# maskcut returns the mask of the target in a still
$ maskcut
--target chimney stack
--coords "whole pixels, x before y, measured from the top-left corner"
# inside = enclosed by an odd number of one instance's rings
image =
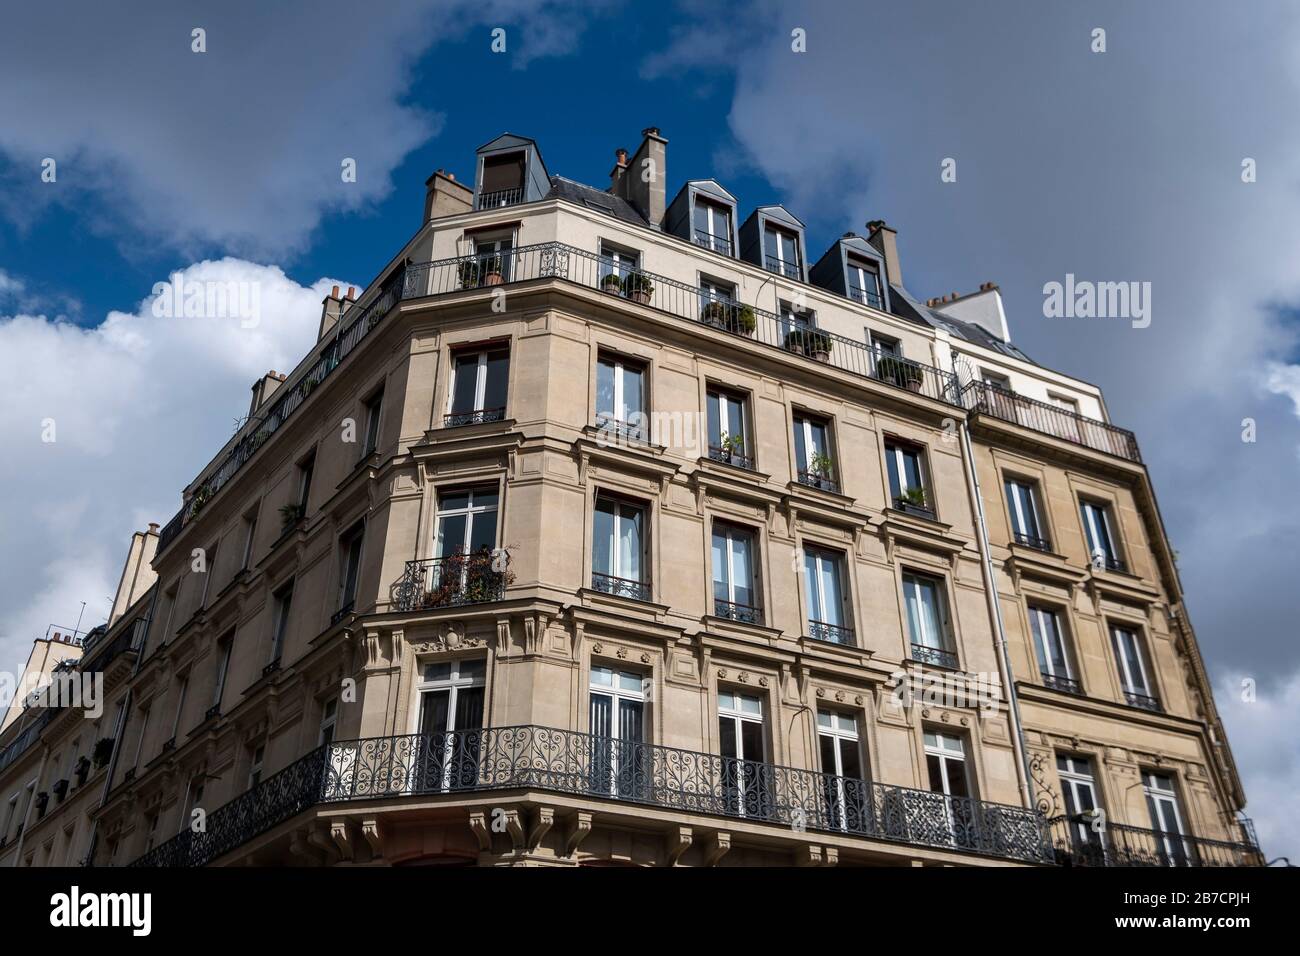
[[[632,158],[624,175],[626,200],[643,215],[651,226],[659,227],[664,217],[666,205],[666,154],[667,140],[661,136],[658,127],[649,127],[644,130],[642,143]]]
[[[334,328],[340,317],[342,312],[342,302],[339,295],[339,288],[336,284],[323,301],[322,314],[318,331],[318,343]]]
[[[609,193],[627,200],[627,186],[626,177],[628,166],[628,154],[626,149],[619,148],[615,150],[616,158],[616,163],[610,174],[611,183]]]
[[[471,211],[473,207],[473,190],[457,181],[453,173],[439,169],[426,180],[426,194],[422,226],[432,220]]]
[[[150,526],[150,532],[133,532],[127,558],[119,582],[108,622],[109,628],[156,582],[156,576],[151,564],[157,549],[158,539],[155,524]]]
[[[285,380],[285,376],[272,369],[252,385],[252,396],[250,404],[249,416],[250,420],[262,405],[268,400]]]
[[[903,282],[896,241],[897,233],[882,220],[874,220],[867,223],[869,244],[879,252],[884,259],[887,277],[890,284],[902,287]]]

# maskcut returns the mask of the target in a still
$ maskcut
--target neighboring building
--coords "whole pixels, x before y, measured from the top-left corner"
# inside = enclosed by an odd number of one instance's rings
[[[155,588],[130,611],[148,618],[147,636],[120,698],[127,707],[89,849],[95,864],[660,864],[1247,864],[1261,862],[1240,811],[1245,801],[1196,647],[1150,483],[1132,434],[1109,424],[1097,388],[1035,364],[1010,344],[997,287],[922,305],[904,288],[894,230],[878,222],[812,258],[800,219],[780,206],[761,206],[742,221],[736,198],[714,179],[691,180],[668,198],[665,139],[652,127],[631,159],[621,150],[606,192],[548,174],[535,141],[506,134],[479,148],[473,189],[440,171],[430,178],[421,227],[362,294],[326,297],[317,344],[294,371],[257,381],[249,421],[194,480],[157,543]],[[18,864],[58,859],[30,823]],[[4,795],[33,780],[48,773],[0,771]]]

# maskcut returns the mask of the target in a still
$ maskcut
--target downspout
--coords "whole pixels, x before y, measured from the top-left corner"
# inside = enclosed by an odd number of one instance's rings
[[[114,735],[115,741],[108,767],[102,795],[97,809],[102,810],[107,804],[119,757],[122,751],[124,731],[129,717],[133,694],[133,689],[129,684]],[[155,583],[146,621],[146,629],[137,652],[137,659],[132,672],[132,679],[137,675],[143,663],[146,649],[148,645],[149,628],[153,621],[160,588]],[[97,843],[99,816],[98,811],[93,819],[89,844],[83,866],[92,867]]]
[[[960,424],[966,468],[968,491],[975,511],[982,570],[991,622],[995,628],[1000,676],[1007,693],[1013,729],[1013,746],[1016,752],[1017,775],[1025,807],[1033,810],[1035,805],[1030,784],[1032,773],[1030,766],[1005,630],[996,588],[996,581],[988,539],[986,520],[967,422],[963,420]]]
[[[31,825],[31,818],[35,808],[36,799],[40,784],[43,778],[50,751],[49,744],[43,744],[43,752],[36,779],[24,815],[21,832],[15,847],[13,867],[17,868],[21,866],[21,857],[24,843]]]

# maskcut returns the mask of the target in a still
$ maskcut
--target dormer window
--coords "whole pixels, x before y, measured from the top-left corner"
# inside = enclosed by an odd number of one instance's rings
[[[764,231],[764,266],[768,271],[796,280],[802,278],[802,268],[799,260],[798,239],[794,234],[769,224]]]
[[[847,261],[847,281],[848,297],[877,309],[881,308],[880,282],[877,265],[854,257],[849,257]]]
[[[694,240],[697,244],[716,252],[729,256],[733,254],[731,214],[727,207],[697,198],[694,211]]]
[[[484,157],[477,204],[479,209],[501,207],[517,204],[524,201],[524,191],[526,155],[522,152]]]

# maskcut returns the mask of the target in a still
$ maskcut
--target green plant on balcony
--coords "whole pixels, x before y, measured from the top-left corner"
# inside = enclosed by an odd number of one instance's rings
[[[750,305],[740,305],[732,314],[729,330],[735,332],[746,335],[752,335],[756,328],[756,313]]]
[[[481,270],[479,261],[473,259],[464,261],[459,264],[457,272],[460,283],[463,288],[472,288],[477,287],[480,283]]]
[[[648,276],[639,272],[634,272],[628,274],[623,280],[623,291],[628,297],[641,304],[648,304],[651,300],[654,290],[653,284]]]
[[[483,285],[496,285],[502,283],[502,258],[498,254],[479,258],[482,281]]]
[[[282,533],[286,531],[302,519],[305,513],[305,507],[300,503],[290,503],[280,507],[279,511],[282,522]]]
[[[603,277],[601,281],[601,287],[603,291],[613,294],[621,294],[624,290],[624,281],[617,273],[611,272]]]
[[[887,355],[879,359],[877,366],[877,377],[883,381],[914,391],[919,390],[923,380],[922,369],[914,363],[908,362],[896,356]]]
[[[734,458],[745,458],[746,443],[743,435],[723,433],[720,439],[719,447],[725,458],[729,461]]]
[[[212,496],[212,492],[210,486],[206,484],[197,489],[191,499],[190,504],[190,517],[196,515],[208,502]]]
[[[701,322],[721,328],[725,328],[730,320],[729,316],[735,306],[716,300],[705,304],[701,311]]]
[[[834,475],[834,465],[833,461],[829,456],[822,452],[815,452],[812,456],[809,465],[809,473],[818,477],[825,479],[833,479]]]

